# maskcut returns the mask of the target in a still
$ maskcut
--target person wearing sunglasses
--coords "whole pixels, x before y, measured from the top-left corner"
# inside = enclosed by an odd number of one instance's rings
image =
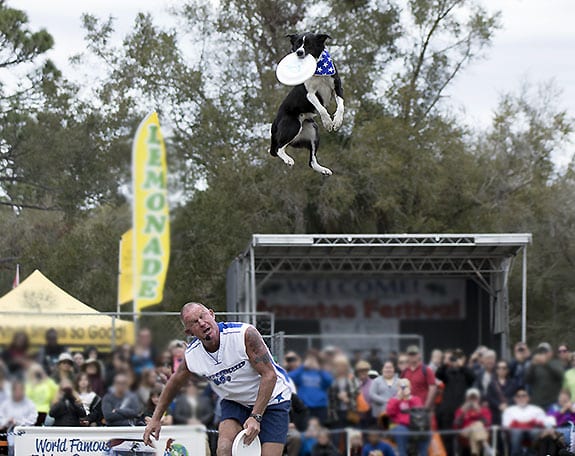
[[[558,359],[562,365],[565,371],[569,370],[571,367],[571,352],[569,349],[568,345],[565,343],[563,343],[558,346],[557,351]]]
[[[503,427],[509,429],[511,456],[521,454],[522,448],[522,444],[526,442],[531,443],[537,440],[546,428],[553,427],[556,423],[554,417],[546,415],[545,411],[541,407],[531,404],[529,395],[526,389],[520,387],[516,393],[514,398],[515,404],[508,407],[504,410],[502,420]]]

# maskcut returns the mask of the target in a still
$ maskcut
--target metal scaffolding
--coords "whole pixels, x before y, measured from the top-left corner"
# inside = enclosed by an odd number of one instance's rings
[[[502,350],[507,350],[509,331],[508,279],[513,260],[519,253],[523,253],[522,282],[522,339],[526,340],[526,249],[533,237],[528,233],[512,234],[469,234],[323,235],[308,234],[298,235],[270,235],[254,234],[246,250],[236,258],[228,270],[227,292],[228,311],[256,312],[258,289],[275,275],[314,274],[325,276],[334,275],[422,276],[467,277],[473,279],[489,294],[494,314],[493,332],[501,335]]]

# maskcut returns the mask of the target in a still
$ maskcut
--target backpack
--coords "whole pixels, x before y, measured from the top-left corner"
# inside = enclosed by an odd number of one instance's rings
[[[426,408],[420,407],[417,407],[409,409],[409,413],[410,419],[408,429],[412,431],[421,432],[429,431],[431,427],[430,418],[430,412]]]

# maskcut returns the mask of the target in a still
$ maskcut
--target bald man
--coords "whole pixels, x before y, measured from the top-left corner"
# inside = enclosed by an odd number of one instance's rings
[[[162,416],[173,399],[195,374],[204,377],[222,400],[217,456],[230,456],[234,438],[243,429],[247,430],[244,443],[248,445],[259,435],[262,446],[262,456],[281,456],[287,437],[291,394],[292,390],[286,372],[273,361],[270,353],[257,329],[248,324],[239,322],[217,323],[213,311],[202,304],[190,302],[184,305],[181,311],[181,319],[187,335],[195,337],[186,349],[185,360],[170,378],[160,397],[154,413],[144,432],[144,441],[151,444],[151,436],[159,437]]]

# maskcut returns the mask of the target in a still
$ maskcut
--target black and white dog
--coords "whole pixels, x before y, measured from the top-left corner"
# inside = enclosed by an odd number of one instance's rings
[[[310,54],[318,60],[318,67],[315,74],[302,84],[295,86],[289,93],[280,106],[278,112],[271,129],[271,145],[270,152],[272,156],[278,156],[289,166],[293,166],[295,160],[286,153],[287,146],[309,149],[310,154],[309,165],[316,171],[325,175],[331,175],[333,171],[320,165],[317,160],[317,152],[319,145],[319,137],[318,126],[314,119],[318,113],[327,131],[336,130],[343,124],[344,104],[342,86],[337,70],[325,48],[325,40],[331,37],[325,34],[304,33],[288,35],[291,41],[293,51],[300,59]],[[337,106],[333,121],[326,108],[334,97]]]

